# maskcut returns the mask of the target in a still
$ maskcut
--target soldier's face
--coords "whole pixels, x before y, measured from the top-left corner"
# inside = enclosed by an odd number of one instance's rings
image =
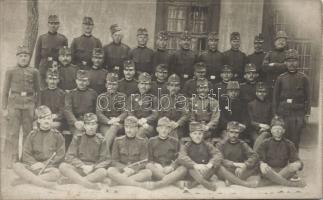
[[[123,36],[122,32],[121,31],[117,31],[119,32],[116,32],[113,34],[112,35],[113,42],[116,44],[120,44],[122,40]]]
[[[180,83],[178,82],[172,82],[167,84],[167,88],[169,91],[171,95],[177,94],[180,90]]]
[[[263,50],[263,43],[259,42],[255,42],[254,45],[255,52],[262,52]]]
[[[195,70],[194,74],[197,79],[204,79],[206,75],[206,69],[197,69],[199,70]]]
[[[160,70],[157,70],[155,74],[156,77],[159,82],[166,82],[166,80],[168,76],[168,70],[163,70],[164,69]]]
[[[53,121],[51,113],[50,115],[45,116],[37,119],[38,125],[39,123],[39,128],[42,130],[49,130],[51,127]]]
[[[56,89],[59,82],[59,78],[55,77],[48,77],[47,75],[46,80],[46,82],[48,86],[49,89]]]
[[[197,91],[198,95],[202,98],[204,98],[208,96],[209,88],[206,84],[205,86],[199,86],[197,87]]]
[[[112,82],[108,81],[107,80],[106,85],[107,92],[112,94],[116,92],[118,88],[118,82]]]
[[[282,49],[286,47],[287,43],[287,42],[286,38],[279,38],[275,40],[274,44],[276,49]]]
[[[156,42],[157,49],[161,50],[165,50],[167,46],[167,40],[158,38]]]
[[[138,87],[140,94],[144,94],[148,93],[151,88],[151,82],[139,82],[138,85]]]
[[[257,78],[258,77],[258,73],[254,71],[248,71],[250,72],[246,72],[244,76],[245,79],[250,82],[254,82]]]
[[[239,134],[240,132],[238,130],[230,129],[228,130],[227,131],[227,135],[230,143],[235,143],[237,142],[239,138]]]
[[[257,98],[258,98],[263,101],[263,99],[264,101],[267,95],[267,91],[265,90],[256,90],[256,94]]]
[[[198,144],[202,142],[204,133],[201,131],[195,131],[193,132],[192,133],[191,131],[190,136],[193,142]]]
[[[230,71],[224,71],[226,72],[222,72],[220,75],[221,79],[222,77],[223,82],[227,82],[231,80],[233,77],[233,73]]]
[[[19,66],[26,66],[28,65],[30,60],[30,56],[29,54],[21,53],[22,54],[18,54],[17,57],[17,62]]]
[[[228,95],[230,99],[234,99],[238,98],[240,91],[241,90],[235,89],[228,89],[227,91],[227,95]]]
[[[77,88],[81,90],[83,90],[87,89],[88,84],[89,86],[89,82],[88,78],[83,78],[85,79],[76,79]]]
[[[102,65],[104,60],[103,56],[93,56],[92,59],[93,65],[98,68],[100,68]]]
[[[124,74],[126,80],[132,80],[135,74],[135,68],[133,67],[128,67],[123,70]]]
[[[284,132],[285,134],[285,129],[283,127],[279,126],[273,126],[271,129],[271,133],[274,139],[278,141],[279,141],[282,139]]]
[[[93,30],[94,26],[95,25],[86,24],[82,24],[83,32],[87,34],[91,34]]]
[[[218,44],[218,40],[212,39],[210,40],[208,40],[208,46],[209,50],[213,51],[217,50]]]
[[[59,22],[49,22],[48,24],[49,32],[50,32],[54,33],[58,31],[60,23],[59,25]]]
[[[58,57],[60,63],[64,66],[66,66],[70,64],[72,59],[71,55],[69,54],[65,54],[63,55],[59,55],[59,59]]]
[[[164,126],[164,125],[162,126],[157,126],[156,129],[159,134],[159,136],[161,139],[165,139],[167,138],[169,133],[171,132],[172,128],[168,126]]]
[[[286,65],[289,72],[295,72],[297,69],[299,65],[299,63],[297,59],[287,59],[285,62]]]
[[[180,41],[180,45],[182,49],[186,50],[190,49],[191,41],[190,39],[181,39]]]
[[[134,138],[135,137],[137,133],[139,128],[138,125],[134,124],[136,125],[127,125],[126,123],[125,128],[125,130],[126,136],[130,138]]]
[[[240,42],[241,44],[240,40],[234,39],[236,40],[231,40],[230,42],[232,49],[237,50],[240,48]]]
[[[138,46],[146,46],[147,42],[148,42],[148,36],[146,35],[138,35],[137,38]]]
[[[85,133],[88,135],[95,135],[97,131],[98,126],[97,122],[93,121],[95,122],[85,122],[84,125]]]

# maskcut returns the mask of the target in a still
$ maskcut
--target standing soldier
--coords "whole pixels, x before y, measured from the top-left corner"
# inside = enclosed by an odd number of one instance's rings
[[[157,35],[156,45],[157,49],[153,54],[152,63],[154,70],[154,72],[157,65],[162,64],[169,65],[170,57],[170,55],[167,49],[166,50],[168,39],[168,33],[165,31],[159,31]]]
[[[153,94],[156,96],[158,96],[159,93],[160,97],[162,94],[166,94],[167,93],[166,84],[169,72],[168,65],[164,64],[160,64],[156,66],[155,71],[155,76],[156,80],[154,81],[152,81],[152,85],[151,92]]]
[[[123,35],[123,33],[121,29],[118,25],[119,24],[114,24],[110,26],[110,28],[111,36],[113,41],[111,43],[104,46],[104,55],[105,61],[104,65],[109,72],[116,71],[118,71],[117,72],[120,78],[122,76],[123,68],[123,62],[129,57],[130,49],[127,45],[122,43]]]
[[[72,63],[79,66],[83,69],[88,70],[92,64],[91,60],[92,56],[92,52],[94,48],[102,48],[102,45],[100,40],[92,35],[92,32],[94,27],[94,23],[92,18],[90,17],[84,17],[83,20],[83,26],[82,24],[83,31],[83,35],[77,38],[74,38],[71,44],[72,59]]]
[[[75,65],[71,64],[72,57],[71,54],[71,49],[66,46],[65,46],[59,49],[59,68],[58,66],[60,81],[58,87],[67,92],[68,92],[71,90],[76,88],[76,73],[79,68]]]
[[[297,51],[298,50],[290,49],[286,51],[285,64],[287,66],[288,72],[278,76],[274,89],[274,93],[273,104],[274,114],[282,116],[286,124],[286,137],[294,143],[297,149],[299,146],[301,133],[304,126],[304,121],[308,121],[308,118],[310,114],[310,96],[309,81],[306,75],[302,73],[298,72],[299,62],[298,63],[299,55]]]
[[[182,82],[183,84],[189,79],[193,77],[194,67],[193,67],[196,61],[197,61],[197,57],[196,53],[192,50],[190,49],[191,47],[191,42],[192,38],[191,34],[187,31],[184,31],[181,36],[179,41],[180,49],[175,52],[172,56],[170,62],[170,71],[171,73],[175,73],[179,76],[180,76],[183,81]]]
[[[151,76],[153,72],[152,60],[153,52],[154,54],[153,50],[147,47],[148,37],[148,32],[146,28],[139,28],[137,31],[137,37],[138,47],[135,48],[131,50],[130,54],[130,58],[134,60],[135,65],[136,69],[136,72],[139,74],[143,72],[148,72]]]
[[[103,93],[105,90],[105,81],[107,72],[106,69],[103,68],[104,56],[104,52],[102,48],[95,48],[93,49],[92,58],[92,62],[93,64],[91,68],[88,72],[89,76],[89,87],[93,89],[99,94]]]
[[[68,46],[68,42],[67,38],[63,35],[57,32],[59,28],[59,23],[60,25],[59,19],[57,15],[49,15],[48,20],[48,25],[49,29],[48,33],[39,36],[39,37],[36,44],[35,51],[35,67],[39,70],[41,81],[41,87],[44,88],[45,86],[46,72],[48,68],[50,62],[59,60],[58,59],[58,57],[59,49],[64,46]]]
[[[223,57],[222,53],[218,50],[218,44],[219,38],[217,33],[215,32],[211,32],[208,36],[208,50],[202,53],[199,58],[199,61],[203,62],[206,64],[207,72],[207,79],[211,81],[212,84],[215,84],[221,81],[220,73],[223,66]]]
[[[68,93],[67,93],[65,97],[65,101],[64,114],[68,124],[70,132],[74,135],[79,133],[84,130],[84,125],[83,120],[84,114],[89,113],[94,113],[96,109],[96,101],[98,96],[94,89],[88,88],[89,83],[89,79],[87,71],[83,70],[77,70],[77,77],[76,81],[77,87]],[[68,147],[72,138],[68,138],[66,143]]]
[[[230,36],[230,39],[231,49],[226,51],[223,53],[224,59],[224,63],[233,67],[234,80],[236,80],[240,82],[243,80],[243,74],[245,65],[247,62],[247,58],[246,54],[240,51],[241,40],[240,39],[240,33],[238,32],[232,32]]]
[[[264,75],[262,71],[263,67],[262,68],[264,58],[266,54],[263,50],[263,47],[264,39],[261,33],[259,35],[255,36],[254,41],[254,53],[250,54],[247,58],[249,63],[252,63],[256,65],[257,71],[258,71],[260,76],[259,77],[260,81],[264,81]]]
[[[19,132],[21,125],[23,132],[23,142],[32,129],[32,126],[35,106],[38,104],[40,88],[40,79],[38,70],[33,68],[29,66],[30,56],[30,52],[27,47],[23,46],[19,46],[16,53],[17,61],[17,66],[10,69],[6,72],[3,90],[2,108],[4,115],[9,119],[8,125],[5,148],[5,154],[8,160],[8,167],[11,167],[12,162],[16,161],[18,158],[18,148]]]
[[[139,92],[138,87],[138,82],[135,78],[136,71],[135,69],[135,65],[133,61],[134,60],[125,60],[123,64],[123,70],[124,78],[122,78],[119,82],[118,87],[118,91],[127,95],[128,98],[131,94],[135,94]]]
[[[257,68],[255,64],[251,63],[247,64],[246,65],[244,71],[245,72],[244,75],[245,82],[240,85],[241,86],[240,91],[241,89],[241,93],[240,95],[241,99],[242,99],[248,103],[256,98],[256,88],[257,78],[259,77],[259,73],[257,72]]]

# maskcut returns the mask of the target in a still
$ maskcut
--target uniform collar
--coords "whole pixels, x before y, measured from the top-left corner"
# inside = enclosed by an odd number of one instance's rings
[[[17,64],[18,69],[19,68],[24,68],[22,69],[29,67],[29,65],[23,66]]]
[[[48,31],[48,34],[51,35],[57,35],[57,32],[52,32]]]
[[[92,34],[88,35],[85,35],[84,32],[82,36],[88,38],[92,37]]]

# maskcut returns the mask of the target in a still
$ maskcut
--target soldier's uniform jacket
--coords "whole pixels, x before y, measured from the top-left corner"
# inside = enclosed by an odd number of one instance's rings
[[[91,35],[92,36],[87,36],[83,34],[82,36],[73,39],[73,40],[71,44],[72,62],[74,64],[78,65],[84,61],[86,62],[88,67],[91,66],[92,60],[91,62],[92,56],[92,52],[94,48],[102,48],[102,46],[101,41],[97,38]]]
[[[117,92],[113,94],[104,93],[100,94],[97,99],[96,112],[98,119],[99,124],[104,124],[108,125],[108,121],[109,121],[111,117],[119,117],[120,119],[120,123],[123,123],[123,120],[126,118],[127,114],[124,110],[126,105],[126,95],[122,93],[118,92]]]
[[[64,90],[64,91],[69,90],[75,89],[77,87],[76,82],[76,73],[79,69],[79,67],[75,65],[71,64],[70,64],[67,66],[60,65],[58,69],[59,71],[59,77],[60,81],[58,85],[58,87]]]
[[[256,167],[258,163],[258,156],[256,152],[252,150],[249,145],[245,142],[241,140],[238,140],[238,142],[233,144],[228,141],[230,140],[225,140],[218,143],[217,144],[218,149],[220,150],[223,156],[223,160],[222,165],[225,167],[230,168],[234,167],[233,163],[236,162],[244,163],[248,169]]]
[[[119,75],[123,74],[122,73],[123,62],[128,58],[129,58],[130,51],[130,47],[122,43],[118,44],[111,42],[110,44],[106,45],[103,47],[104,51],[104,58],[105,60],[104,65],[110,73],[115,66],[118,66],[119,68]]]
[[[266,83],[273,87],[278,76],[283,73],[286,72],[287,72],[287,68],[285,64],[284,65],[285,57],[285,51],[284,49],[282,50],[277,50],[269,51],[264,58],[263,64],[263,68],[262,70],[265,76]],[[274,67],[270,67],[269,64],[272,63],[276,63]]]
[[[110,155],[108,153],[104,139],[104,138],[99,132],[95,135],[91,136],[84,134],[74,136],[72,141],[69,147],[65,158],[65,162],[69,163],[77,168],[79,168],[84,165],[94,165],[94,169],[103,168],[107,168],[111,163]]]
[[[63,35],[59,33],[53,33],[49,32],[47,33],[39,36],[39,37],[36,44],[35,51],[35,66],[38,70],[39,69],[41,65],[42,67],[46,65],[49,57],[52,57],[52,59],[58,61],[59,49],[64,46],[68,46],[68,42],[67,38]],[[42,73],[46,74],[46,70]]]
[[[204,52],[200,55],[199,60],[200,61],[205,63],[207,68],[207,79],[214,83],[220,82],[221,80],[220,74],[223,66],[223,56],[222,52],[218,51],[213,51],[209,50]]]
[[[131,96],[129,95],[134,94],[139,93],[138,86],[137,88],[138,82],[138,81],[134,79],[129,81],[123,78],[123,79],[120,80],[118,86],[118,91],[127,95],[127,96]]]
[[[300,161],[295,145],[289,140],[284,138],[280,141],[276,141],[271,137],[263,141],[257,150],[257,152],[259,156],[260,161],[262,161],[266,163],[270,166],[274,168],[283,168],[289,163],[295,162],[296,161]]]
[[[55,129],[51,129],[47,131],[37,129],[33,129],[27,137],[24,143],[22,159],[22,162],[27,164],[32,165],[38,162],[42,162],[44,163],[52,156],[55,151],[56,155],[52,160],[48,166],[51,167],[57,167],[63,161],[65,154],[65,143],[64,138],[59,131]]]
[[[104,69],[95,69],[91,68],[87,73],[88,73],[89,81],[90,83],[88,87],[89,87],[93,89],[98,93],[96,94],[100,94],[106,91],[105,82],[106,84],[106,77],[107,71]]]
[[[65,93],[62,89],[58,88],[54,89],[48,89],[48,88],[40,92],[40,105],[45,105],[49,107],[52,113],[57,115],[57,118],[54,119],[54,121],[62,121],[63,119],[63,111],[65,104]]]
[[[158,89],[160,88],[159,96],[160,95],[161,97],[161,95],[169,93],[168,92],[168,91],[166,87],[166,82],[162,83],[164,82],[152,81],[151,92],[153,95],[158,96]]]
[[[256,65],[257,72],[259,73],[259,80],[263,80],[264,78],[263,66],[264,56],[265,58],[266,53],[262,51],[263,52],[255,52],[247,56],[248,63],[252,63]]]
[[[233,71],[232,71],[234,75],[236,75],[238,76],[233,78],[238,81],[241,82],[243,78],[244,67],[246,63],[247,64],[247,55],[239,50],[235,51],[237,50],[230,49],[230,50],[224,52],[223,55],[224,64],[226,64],[232,66]]]
[[[270,122],[272,118],[272,105],[270,101],[268,100],[262,101],[257,98],[254,99],[254,100],[248,103],[248,112],[252,124],[257,126],[256,123],[270,124]]]
[[[222,81],[220,82],[215,84],[214,86],[213,93],[216,94],[218,99],[220,99],[220,98],[222,94],[226,94],[226,91],[227,83],[226,83]],[[220,101],[219,103],[221,103]]]
[[[144,160],[144,159],[148,159],[148,149],[147,142],[145,139],[136,137],[134,138],[129,138],[125,135],[126,136],[117,137],[114,141],[112,151],[112,159],[113,165],[121,169],[133,163]],[[144,166],[145,165],[138,167],[139,168],[143,168]]]
[[[85,90],[80,90],[76,88],[66,94],[65,98],[65,102],[64,115],[67,121],[70,126],[74,126],[74,123],[78,120],[82,119],[83,115],[87,113],[95,113],[96,107],[97,94],[93,89],[89,88]]]
[[[170,63],[171,54],[166,50],[162,50],[158,49],[153,53],[152,61],[152,65],[155,72],[155,70],[157,65],[162,64],[164,64],[169,65]]]
[[[8,104],[13,108],[24,109],[38,104],[39,102],[40,80],[40,76],[38,70],[33,68],[29,66],[27,67],[23,67],[15,66],[7,71],[5,77],[3,92],[2,106],[4,109],[7,108]]]
[[[187,168],[191,169],[196,164],[206,164],[211,163],[213,164],[213,168],[216,168],[220,166],[222,162],[223,156],[219,150],[211,144],[207,143],[208,142],[203,141],[199,144],[193,143],[195,142],[190,141],[180,147],[180,152],[177,160],[178,164],[185,166]]]
[[[255,99],[256,97],[256,82],[253,83],[249,82],[245,82],[240,84],[240,98],[245,101],[248,102],[249,102]]]
[[[194,51],[190,50],[186,50],[180,49],[181,50],[177,50],[171,57],[170,64],[170,74],[175,73],[179,76],[181,77],[181,79],[185,81],[193,77],[194,69],[194,65],[197,60],[197,56]]]
[[[297,113],[301,115],[308,114],[310,113],[310,96],[309,81],[305,74],[299,72],[293,73],[286,72],[278,77],[275,85],[274,92],[273,105],[274,113],[284,116],[289,115],[291,111],[293,115]]]
[[[153,54],[153,50],[147,47],[136,47],[130,51],[130,58],[134,60],[135,66],[136,71],[141,72],[146,72],[150,74],[154,73],[153,72],[152,59]]]
[[[192,79],[186,81],[183,88],[183,93],[189,98],[191,98],[193,94],[196,94],[197,96],[197,82],[196,78],[192,78]],[[208,86],[210,90],[214,88],[213,84],[209,81],[208,82]],[[215,92],[214,94],[216,94]]]
[[[166,166],[171,165],[175,168],[175,162],[178,156],[179,148],[179,142],[176,138],[169,137],[166,139],[162,139],[157,136],[156,137],[150,138],[148,144],[148,161],[153,162],[161,164],[162,166]]]

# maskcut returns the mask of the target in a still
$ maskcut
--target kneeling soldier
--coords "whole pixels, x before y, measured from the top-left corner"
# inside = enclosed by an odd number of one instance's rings
[[[97,116],[93,113],[88,113],[84,115],[84,124],[85,134],[75,135],[70,145],[66,155],[65,160],[59,167],[60,172],[65,176],[69,178],[73,182],[79,184],[87,188],[92,189],[100,189],[96,183],[97,182],[102,182],[106,175],[106,169],[111,162],[107,153],[106,144],[102,135],[97,132]]]
[[[189,174],[195,181],[191,182],[191,184],[187,187],[191,188],[194,187],[198,184],[202,184],[206,188],[210,190],[215,191],[217,187],[214,183],[210,182],[209,180],[216,171],[216,170],[220,165],[222,161],[222,155],[220,151],[211,144],[205,142],[203,138],[204,136],[205,129],[203,125],[197,122],[190,122],[190,136],[192,141],[187,142],[185,145],[182,145],[180,151],[177,162],[187,168]]]
[[[187,170],[184,166],[178,166],[175,161],[177,159],[179,148],[179,143],[178,139],[173,137],[169,137],[169,133],[171,133],[174,126],[173,125],[171,119],[170,121],[167,117],[163,117],[158,120],[157,128],[156,128],[159,135],[150,139],[148,145],[148,158],[149,162],[146,166],[146,168],[151,170],[153,176],[158,182],[148,182],[144,187],[148,189],[154,189],[163,187],[171,184],[185,177]]]
[[[133,116],[128,116],[124,122],[125,131],[126,135],[116,138],[113,144],[112,153],[112,165],[115,167],[110,167],[107,172],[108,177],[118,184],[123,185],[137,186],[140,187],[144,184],[139,182],[150,180],[152,175],[151,171],[147,169],[143,169],[148,161],[148,155],[147,140],[141,138],[135,137],[139,130],[138,119]]]
[[[276,184],[287,186],[296,187],[305,187],[306,185],[304,181],[300,180],[295,180],[294,178],[297,172],[303,168],[303,164],[298,155],[295,145],[289,140],[284,138],[285,129],[284,121],[279,117],[274,117],[271,123],[271,129],[272,137],[268,138],[261,144],[257,150],[260,160],[260,169],[262,174],[266,179],[262,180],[259,184],[261,186]]]
[[[259,180],[250,180],[253,178],[259,178],[252,175],[257,175],[258,167],[258,155],[250,148],[248,144],[243,141],[239,139],[239,135],[245,128],[245,126],[235,121],[230,121],[227,126],[227,133],[228,139],[217,143],[218,148],[222,152],[223,156],[223,161],[218,173],[221,178],[225,179],[226,183],[227,184],[231,183],[248,187],[256,187]]]
[[[63,136],[55,129],[51,128],[53,120],[51,110],[46,106],[40,106],[35,111],[37,118],[37,129],[35,129],[28,135],[26,140],[24,144],[22,162],[14,163],[13,169],[20,178],[14,181],[15,182],[11,184],[14,185],[22,184],[28,182],[35,185],[48,188],[55,188],[55,181],[59,178],[60,174],[57,168],[59,164],[63,159],[65,154],[65,144]]]

